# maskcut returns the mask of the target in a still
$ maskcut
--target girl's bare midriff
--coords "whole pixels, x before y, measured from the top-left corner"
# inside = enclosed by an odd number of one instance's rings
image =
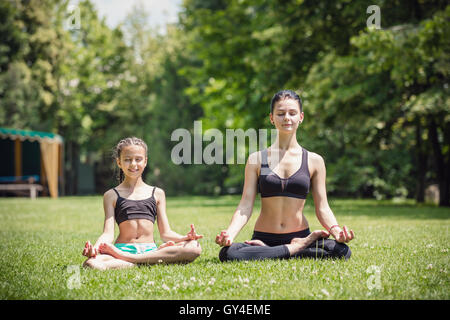
[[[261,199],[261,211],[254,228],[255,231],[271,233],[289,233],[307,229],[309,226],[305,216],[303,214],[303,210],[306,200],[304,199],[291,198],[287,197],[269,197]]]
[[[153,231],[154,225],[150,220],[144,219],[134,219],[132,220],[123,221],[119,226],[119,235],[115,242],[116,243],[154,243],[153,235]]]

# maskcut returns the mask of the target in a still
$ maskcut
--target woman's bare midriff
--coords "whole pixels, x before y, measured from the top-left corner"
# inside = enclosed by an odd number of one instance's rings
[[[122,222],[119,226],[119,234],[115,242],[116,243],[154,243],[153,234],[153,230],[154,224],[150,220],[144,219],[135,219]]]
[[[286,197],[269,197],[261,199],[261,211],[254,228],[255,231],[271,233],[289,233],[307,229],[309,226],[305,216],[303,214],[303,209],[306,201],[305,199],[301,199]]]

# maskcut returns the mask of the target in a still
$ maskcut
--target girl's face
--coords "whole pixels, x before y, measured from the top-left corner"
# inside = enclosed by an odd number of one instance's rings
[[[145,150],[142,146],[136,145],[130,145],[122,148],[120,158],[116,159],[118,165],[123,171],[125,176],[131,178],[137,178],[142,175],[147,163],[147,158]]]
[[[304,113],[300,111],[300,107],[297,101],[293,99],[286,98],[276,103],[273,109],[273,113],[270,113],[270,117],[271,123],[275,125],[276,129],[277,129],[281,132],[295,132],[297,129],[299,124],[303,121]]]

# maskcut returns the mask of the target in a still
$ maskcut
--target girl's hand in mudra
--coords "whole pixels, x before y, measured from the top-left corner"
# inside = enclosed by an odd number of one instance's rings
[[[98,255],[99,251],[98,248],[94,247],[90,242],[91,241],[87,241],[83,249],[82,255],[87,257],[90,258],[94,258]]]
[[[197,240],[203,238],[203,235],[198,235],[195,230],[195,228],[193,224],[190,225],[191,229],[188,233],[184,240]]]
[[[347,243],[351,241],[351,240],[355,238],[355,235],[352,229],[349,230],[346,226],[343,226],[342,230],[340,227],[336,227],[330,230],[330,232],[336,240],[337,242],[344,243],[344,242]]]

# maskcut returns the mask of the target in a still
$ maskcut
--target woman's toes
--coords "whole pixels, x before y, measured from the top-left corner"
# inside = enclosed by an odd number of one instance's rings
[[[246,241],[245,242],[245,243],[255,246],[266,246],[266,244],[260,240],[248,240]]]
[[[291,240],[291,244],[305,245],[307,241],[307,239],[305,238],[294,238]]]
[[[323,230],[316,230],[312,232],[307,238],[311,239],[313,241],[323,238],[325,238],[329,236],[328,232],[327,232]]]

